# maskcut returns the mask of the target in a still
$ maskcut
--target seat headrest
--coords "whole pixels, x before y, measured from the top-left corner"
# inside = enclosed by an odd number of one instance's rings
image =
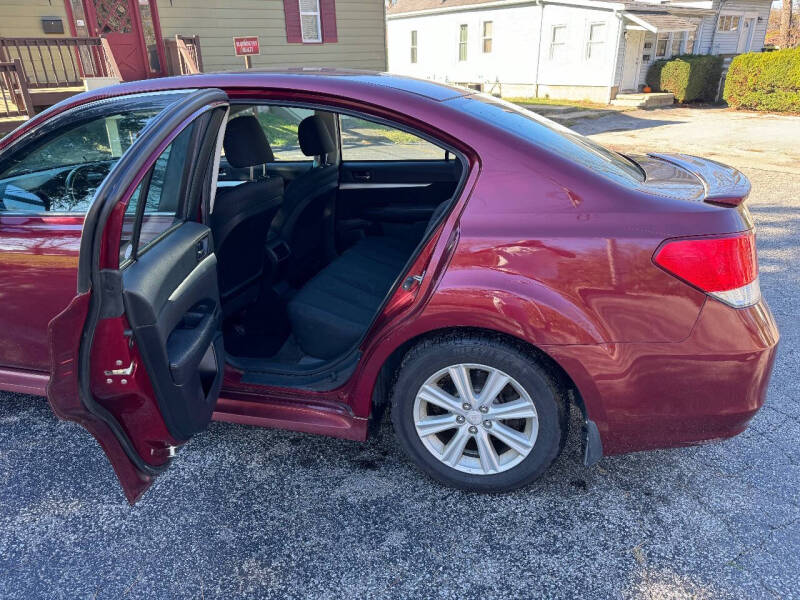
[[[233,168],[242,168],[265,164],[274,161],[274,156],[265,134],[257,118],[252,115],[246,115],[233,118],[227,123],[223,145],[227,161]]]
[[[301,150],[307,156],[314,156],[327,154],[334,151],[336,147],[334,139],[329,129],[323,119],[318,115],[312,115],[302,120],[298,126],[298,139]]]

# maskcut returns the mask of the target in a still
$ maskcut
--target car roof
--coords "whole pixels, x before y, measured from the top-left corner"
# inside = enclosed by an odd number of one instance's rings
[[[474,90],[449,84],[380,72],[332,68],[305,68],[270,70],[223,71],[154,79],[120,84],[109,88],[103,88],[81,95],[81,100],[86,101],[97,97],[142,92],[194,87],[251,88],[278,88],[291,89],[296,86],[308,91],[326,92],[345,84],[355,92],[361,89],[365,96],[369,96],[370,89],[375,87],[412,94],[437,102],[475,93]]]

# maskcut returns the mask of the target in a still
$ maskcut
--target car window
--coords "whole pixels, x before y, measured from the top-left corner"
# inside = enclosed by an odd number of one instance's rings
[[[444,160],[446,156],[445,150],[419,137],[396,128],[347,115],[340,115],[342,161],[402,161],[425,160]]]
[[[137,255],[159,238],[161,234],[178,222],[179,201],[182,196],[189,147],[195,123],[192,123],[183,130],[161,153],[141,183],[137,187],[127,205],[124,218],[120,248],[120,265],[134,256],[134,248]],[[137,219],[141,222],[138,238],[134,235]]]
[[[305,118],[314,114],[315,110],[302,108],[266,105],[256,105],[236,112],[231,118],[235,118],[244,115],[255,115],[263,129],[271,147],[276,161],[306,161],[311,159],[302,153],[299,145],[297,132],[299,123]]]
[[[86,212],[91,203],[94,193],[116,162],[131,145],[142,130],[164,107],[150,107],[123,111],[97,116],[77,122],[73,119],[69,124],[11,154],[0,166],[0,211],[15,212]]]
[[[644,180],[644,173],[635,162],[620,154],[604,147],[588,138],[537,114],[506,101],[484,94],[474,94],[449,101],[459,104],[463,110],[485,121],[493,124],[545,150],[582,165],[595,172],[612,177],[640,182]]]

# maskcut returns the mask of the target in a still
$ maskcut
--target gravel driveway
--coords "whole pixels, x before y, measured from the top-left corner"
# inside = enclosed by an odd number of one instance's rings
[[[767,404],[744,434],[730,441],[708,446],[607,458],[591,469],[582,468],[576,436],[545,477],[533,486],[505,496],[474,495],[441,488],[421,476],[403,456],[387,424],[378,437],[365,444],[215,422],[182,451],[174,466],[133,509],[128,506],[103,453],[85,431],[54,419],[42,398],[0,393],[0,598],[224,598],[239,597],[392,598],[533,597],[594,598],[619,597],[668,598],[679,597],[800,598],[800,382],[798,364],[800,296],[800,156],[800,118],[755,116],[724,111],[672,110],[626,112],[580,123],[576,129],[599,133],[598,139],[622,149],[684,150],[709,155],[743,169],[755,186],[749,204],[757,221],[763,290],[781,327],[782,341]]]

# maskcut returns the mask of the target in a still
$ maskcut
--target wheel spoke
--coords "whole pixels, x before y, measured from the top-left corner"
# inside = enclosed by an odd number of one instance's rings
[[[450,412],[458,413],[462,413],[461,403],[460,401],[437,386],[433,384],[429,384],[422,387],[419,393],[419,397],[425,401],[433,404]]]
[[[537,416],[533,406],[528,400],[522,398],[510,402],[492,405],[488,415],[496,419],[521,419],[534,418]]]
[[[531,441],[522,433],[515,430],[501,423],[496,422],[490,431],[491,434],[520,454],[525,455],[530,451],[533,445]]]
[[[475,401],[473,388],[469,374],[468,368],[464,365],[458,365],[448,369],[449,374],[458,393],[460,400],[474,405]]]
[[[489,405],[493,402],[508,383],[510,379],[508,376],[499,371],[494,370],[489,375],[479,396],[479,405]]]
[[[470,435],[465,427],[460,427],[453,437],[445,446],[440,459],[445,463],[451,466],[455,466],[460,460],[462,456],[464,448],[469,440]]]
[[[455,419],[455,415],[450,413],[443,415],[431,416],[427,417],[416,423],[416,428],[419,435],[423,437],[433,435],[453,428],[457,426]]]
[[[487,474],[500,471],[499,458],[486,431],[481,431],[476,437],[480,461],[483,472]]]

